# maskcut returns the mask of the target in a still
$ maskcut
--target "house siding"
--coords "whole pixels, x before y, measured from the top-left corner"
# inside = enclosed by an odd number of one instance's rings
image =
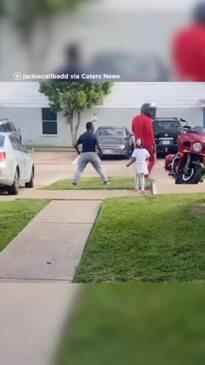
[[[8,118],[14,122],[16,126],[20,128],[22,135],[24,144],[51,146],[71,146],[72,142],[70,136],[70,129],[68,125],[60,112],[57,116],[58,134],[55,136],[47,136],[42,134],[42,119],[41,108],[0,108],[0,113],[1,117]],[[95,122],[95,126],[96,130],[100,126],[126,126],[130,129],[133,117],[139,113],[139,109],[131,108],[126,109],[118,108],[109,108],[97,110],[97,122]],[[180,117],[192,122],[193,126],[199,125],[203,126],[203,109],[191,108],[182,108],[178,109],[166,108],[160,108],[158,111],[158,117]],[[81,125],[77,134],[79,135],[84,132],[86,122],[92,120],[92,111],[88,111],[81,114]]]
[[[95,123],[96,130],[99,126],[117,126],[121,127],[125,126],[131,128],[132,119],[140,112],[140,108],[103,108],[99,109],[94,109],[95,114],[96,112],[97,120]],[[197,108],[177,108],[179,109],[171,108],[159,108],[157,114],[158,117],[176,117],[186,119],[193,126],[199,126],[197,125],[203,126],[203,109]],[[87,112],[82,114],[82,121],[81,126],[79,129],[78,135],[84,131],[85,127],[85,123],[91,119],[92,113]]]
[[[60,146],[64,146],[71,144],[68,137],[69,135],[69,129],[67,123],[65,122],[60,114],[57,115],[58,135],[43,135],[42,130],[42,115],[41,108],[0,108],[0,114],[1,118],[8,118],[15,123],[16,126],[21,129],[22,138],[24,143],[30,145]]]
[[[193,123],[192,126],[199,125],[203,126],[203,106],[199,101],[205,99],[205,84],[201,83],[115,83],[111,93],[104,98],[103,105],[97,106],[92,110],[88,110],[82,113],[81,120],[81,125],[78,132],[78,135],[84,131],[86,122],[91,120],[94,112],[97,118],[95,125],[96,128],[102,125],[111,125],[131,127],[131,122],[134,116],[138,114],[142,103],[148,101],[154,101],[158,107],[158,117],[174,117],[183,118]],[[0,118],[10,118],[21,130],[24,144],[58,146],[71,146],[70,128],[61,113],[58,113],[57,119],[58,127],[58,134],[55,136],[46,136],[42,134],[42,118],[41,109],[49,106],[48,99],[43,95],[39,93],[39,83],[0,83]]]

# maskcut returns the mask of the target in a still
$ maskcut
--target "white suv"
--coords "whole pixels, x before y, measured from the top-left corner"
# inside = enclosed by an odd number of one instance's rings
[[[31,188],[34,186],[34,165],[28,150],[21,142],[20,140],[10,133],[0,133],[0,187],[6,188],[9,194],[13,194],[14,195],[18,194],[20,185],[25,184],[26,187]]]

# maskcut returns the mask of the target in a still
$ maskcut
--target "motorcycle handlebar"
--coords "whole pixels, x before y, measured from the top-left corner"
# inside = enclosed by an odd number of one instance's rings
[[[180,130],[181,129],[185,131],[190,131],[192,128],[185,119],[181,118],[180,117],[180,121],[183,123],[185,123],[185,125],[181,126]]]
[[[185,120],[186,119],[180,118],[180,121],[185,124],[185,127],[189,127],[189,123]],[[183,126],[183,128],[184,128],[184,127]],[[190,126],[190,128],[191,128],[191,127]]]

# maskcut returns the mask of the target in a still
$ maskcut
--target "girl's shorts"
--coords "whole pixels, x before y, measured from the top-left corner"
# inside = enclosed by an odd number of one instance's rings
[[[143,174],[147,175],[148,173],[148,167],[146,161],[145,163],[137,164],[135,164],[134,168],[134,172],[137,174]]]

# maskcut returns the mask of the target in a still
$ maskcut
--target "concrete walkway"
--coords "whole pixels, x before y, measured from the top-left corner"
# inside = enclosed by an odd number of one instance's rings
[[[90,200],[97,201],[95,200],[101,201],[107,199],[107,198],[118,197],[136,196],[136,192],[129,190],[31,190],[33,191],[24,189],[17,198],[24,199],[46,199],[65,200],[76,201],[76,200],[83,201]]]
[[[57,201],[53,200],[27,226],[0,254],[0,365],[52,365],[60,342],[65,324],[73,312],[78,301],[76,297],[79,293],[82,286],[71,284],[77,267],[94,222],[97,216],[101,202],[97,201]]]
[[[72,314],[80,293],[80,286],[62,283],[22,283],[0,282],[0,289],[0,365],[53,365],[53,360],[58,349],[64,327]]]
[[[93,225],[97,216],[100,206],[100,201],[52,201],[40,212],[18,236],[0,253],[0,280],[44,280],[72,282],[74,275]]]

